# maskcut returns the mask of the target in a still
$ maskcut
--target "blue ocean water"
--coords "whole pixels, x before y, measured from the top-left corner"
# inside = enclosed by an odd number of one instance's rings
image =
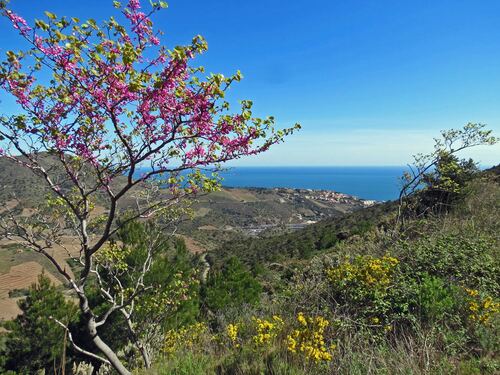
[[[223,185],[229,187],[262,187],[269,188],[278,187],[332,190],[356,196],[365,199],[371,199],[381,201],[397,199],[400,188],[400,179],[406,167],[401,166],[379,167],[343,167],[335,166],[333,167],[235,167],[219,174],[223,177]]]

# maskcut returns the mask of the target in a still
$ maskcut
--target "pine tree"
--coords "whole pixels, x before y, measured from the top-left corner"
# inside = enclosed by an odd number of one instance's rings
[[[33,374],[40,370],[45,369],[46,373],[53,373],[55,368],[61,368],[61,361],[66,348],[65,331],[49,317],[68,323],[74,320],[77,309],[73,303],[67,301],[62,293],[53,285],[48,277],[42,273],[38,278],[38,282],[30,287],[27,297],[18,303],[22,313],[13,320],[8,322],[4,325],[8,331],[5,347],[0,354],[3,361],[0,371],[14,371],[19,374]]]
[[[203,292],[206,305],[212,310],[216,310],[231,307],[236,307],[246,303],[253,305],[258,303],[262,292],[262,288],[260,284],[247,269],[244,264],[239,261],[236,257],[231,257],[227,262],[222,271],[211,276],[208,280]]]

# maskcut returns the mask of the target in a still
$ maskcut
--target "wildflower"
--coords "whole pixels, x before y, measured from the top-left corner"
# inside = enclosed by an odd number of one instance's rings
[[[489,309],[492,305],[493,301],[492,297],[488,296],[488,298],[487,296],[483,302],[483,308],[485,309]]]
[[[468,317],[471,321],[480,323],[484,325],[488,324],[492,316],[498,313],[500,309],[500,302],[495,302],[491,296],[481,296],[477,290],[470,289],[464,288],[469,298],[468,298],[467,302],[470,313]]]
[[[305,326],[307,325],[307,322],[305,318],[303,313],[301,312],[300,311],[297,317],[298,322],[302,325]]]
[[[336,347],[333,343],[328,349],[325,344],[324,332],[329,323],[326,319],[320,316],[314,317],[307,317],[302,313],[298,313],[297,320],[301,326],[299,329],[293,330],[291,334],[287,336],[288,346],[289,351],[295,354],[301,353],[306,358],[316,362],[323,361],[329,361],[333,358],[330,352]]]
[[[479,306],[477,302],[472,301],[472,302],[469,303],[469,309],[474,312],[477,312],[479,308]]]
[[[288,350],[293,353],[296,353],[297,346],[297,342],[296,337],[299,335],[297,330],[295,330],[292,335],[288,335],[287,337],[288,343]]]
[[[163,352],[169,355],[173,354],[182,348],[193,348],[202,341],[203,336],[208,332],[208,328],[205,323],[197,323],[177,329],[173,329],[169,330],[165,333],[163,344]]]
[[[385,287],[391,283],[393,270],[399,263],[398,259],[387,255],[380,258],[373,258],[368,256],[356,258],[353,262],[347,261],[334,268],[329,269],[327,272],[329,279],[333,282],[343,284],[352,282],[356,282],[362,285],[379,288],[381,287]]]
[[[466,292],[469,296],[473,297],[477,296],[479,292],[476,290],[472,289],[464,288]]]
[[[232,344],[237,348],[240,346],[238,342],[238,335],[239,325],[237,324],[228,324],[226,328],[227,334]]]
[[[257,333],[253,336],[253,340],[256,346],[264,345],[269,343],[276,337],[283,327],[284,323],[280,316],[274,315],[271,320],[262,319],[253,317],[253,319],[256,325],[256,329]]]
[[[281,330],[284,325],[283,319],[275,314],[271,320],[256,318],[254,317],[253,319],[256,325],[257,334],[252,337],[254,344],[258,346],[267,344],[271,342],[271,340],[275,338]]]

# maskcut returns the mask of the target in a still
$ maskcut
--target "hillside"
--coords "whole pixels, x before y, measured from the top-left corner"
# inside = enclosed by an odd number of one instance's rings
[[[347,213],[363,209],[368,206],[363,200],[330,191],[295,189],[233,188],[224,188],[220,191],[198,198],[194,206],[195,214],[193,219],[182,222],[179,227],[180,231],[202,243],[209,249],[216,247],[220,243],[233,238],[240,240],[244,238],[267,237],[281,233],[298,230],[325,219],[335,217],[340,217]]]
[[[35,207],[44,202],[49,191],[47,184],[42,175],[34,173],[30,170],[5,157],[0,157],[0,174],[1,178],[0,187],[0,202],[14,202],[15,199],[22,207]],[[45,152],[38,154],[36,158],[40,165],[46,169],[55,185],[59,185],[62,190],[69,190],[73,188],[73,184],[64,170],[62,163],[58,160],[57,156]],[[89,173],[84,177],[89,185],[93,184],[95,180]],[[123,183],[123,179],[120,177],[111,184],[117,185]],[[85,175],[85,167],[81,173]],[[20,158],[21,162],[24,159]]]
[[[332,192],[295,189],[224,188],[220,191],[197,197],[193,205],[194,218],[180,221],[177,232],[185,241],[188,248],[194,253],[204,252],[228,240],[235,239],[241,240],[259,237],[269,237],[274,234],[293,232],[326,218],[342,216],[347,212],[363,209],[366,205],[362,200],[342,194]],[[17,300],[35,280],[42,269],[55,280],[62,281],[54,267],[41,255],[16,245],[5,239],[1,239],[0,247],[0,319],[10,319],[20,312],[16,305]],[[0,158],[0,173],[1,178],[0,206],[18,210],[20,215],[30,215],[39,204],[43,203],[48,192],[43,178],[5,158]],[[41,153],[40,158],[42,165],[51,171],[55,181],[68,190],[71,186],[61,168],[60,164],[54,156]],[[78,254],[78,240],[70,235],[66,235],[63,243],[74,256]],[[67,264],[68,252],[58,245],[53,251],[54,256],[63,264]],[[134,203],[133,199],[127,196],[121,206],[123,210]],[[97,203],[96,212],[100,213],[105,212],[106,207]]]
[[[211,249],[206,255],[166,252],[168,267],[180,267],[181,273],[194,266],[200,270],[199,280],[176,312],[162,323],[164,334],[159,349],[161,353],[150,370],[138,369],[140,374],[149,375],[161,373],[212,374],[355,374],[376,373],[399,374],[402,370],[411,375],[438,374],[455,375],[496,374],[500,369],[498,336],[500,275],[500,188],[497,168],[475,175],[463,185],[462,192],[449,210],[415,216],[410,212],[403,228],[394,229],[398,206],[393,201],[361,209],[363,203],[355,200],[349,201],[354,212],[342,212],[334,206],[317,210],[315,201],[321,202],[322,192],[255,189],[225,189],[211,196],[199,197],[193,227],[185,226],[185,233],[229,233],[236,237]],[[126,329],[120,322],[120,316],[115,316],[112,324],[101,331],[115,347],[128,350],[120,337],[126,337]],[[288,210],[288,206],[332,216],[298,229],[282,226],[299,222],[298,210]],[[4,281],[19,275],[22,270],[12,265]],[[177,268],[160,268],[157,277],[164,277]],[[252,233],[263,222],[278,226]],[[427,194],[425,190],[410,199],[417,204]],[[247,207],[255,210],[256,217],[245,215]],[[24,270],[36,270],[35,264],[27,262]],[[13,304],[21,295],[17,292],[11,294]],[[140,232],[139,243],[148,236],[147,232]],[[149,315],[140,317],[147,325],[151,321]],[[225,219],[218,216],[227,211]]]
[[[21,167],[12,161],[4,157],[0,157],[0,171],[1,177],[0,188],[0,201],[5,202],[11,200],[15,197],[29,205],[37,204],[46,194],[48,190],[40,177],[34,174],[26,168]],[[41,155],[42,163],[45,167],[55,172],[56,176],[63,176],[62,172],[58,167],[57,159],[48,155]]]
[[[500,370],[498,326],[500,322],[500,187],[497,167],[476,176],[464,186],[464,193],[447,212],[416,217],[406,220],[404,229],[393,232],[398,206],[394,203],[386,203],[311,225],[301,230],[272,237],[230,241],[208,253],[212,265],[207,284],[202,291],[202,307],[210,311],[202,315],[209,326],[207,332],[215,332],[226,338],[221,348],[215,341],[204,342],[204,350],[179,344],[187,353],[159,362],[154,369],[143,374],[192,369],[193,374],[246,373],[321,374],[465,374],[497,374]],[[249,267],[264,291],[257,302],[243,292],[253,285],[237,263],[241,261]],[[300,344],[309,345],[309,351],[296,348]],[[191,334],[188,327],[182,334]]]
[[[390,201],[352,212],[342,213],[325,219],[294,232],[284,233],[262,238],[237,239],[228,241],[218,246],[208,254],[215,264],[221,264],[231,256],[236,256],[250,266],[258,264],[283,261],[288,262],[303,259],[308,259],[317,254],[332,248],[343,242],[359,241],[366,234],[371,234],[378,238],[389,237],[394,228],[394,218],[396,217],[398,205],[396,201]],[[500,165],[483,171],[477,178],[477,180],[485,179],[489,181],[500,181]],[[474,202],[475,206],[483,206],[485,202]]]
[[[294,259],[307,259],[319,252],[331,248],[336,244],[353,237],[357,237],[371,230],[388,230],[388,219],[393,217],[396,207],[396,202],[387,202],[350,213],[342,213],[310,225],[298,231],[279,234],[262,238],[235,239],[221,244],[208,254],[217,264],[222,262],[229,257],[235,256],[251,266],[261,263],[284,261],[288,262]]]
[[[179,225],[179,230],[185,235],[202,242],[207,248],[211,248],[217,243],[233,237],[252,236],[267,232],[276,233],[282,231],[300,229],[306,225],[330,217],[334,217],[366,207],[373,204],[348,195],[324,190],[247,188],[224,188],[220,191],[195,197],[193,201],[194,218],[182,221]],[[44,202],[48,191],[43,178],[20,166],[6,158],[0,156],[0,173],[2,177],[0,188],[0,203],[8,203],[8,208],[19,203],[21,208],[32,208]],[[49,171],[54,181],[64,189],[71,189],[72,186],[56,157],[45,153],[38,156],[41,164]],[[121,201],[121,210],[136,204],[131,193]],[[112,183],[118,187],[124,181],[120,178]],[[98,201],[97,205],[103,205],[100,210],[105,211],[104,201]]]

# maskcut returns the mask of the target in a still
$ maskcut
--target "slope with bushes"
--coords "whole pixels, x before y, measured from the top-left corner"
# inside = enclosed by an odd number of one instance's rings
[[[388,205],[364,213],[370,217],[370,223],[361,230],[330,221],[287,236],[283,235],[273,240],[281,248],[266,255],[260,255],[272,241],[258,240],[244,250],[243,244],[238,254],[249,266],[253,265],[256,279],[267,287],[258,304],[251,301],[238,307],[230,305],[216,307],[200,325],[183,327],[181,331],[171,330],[170,335],[178,338],[169,343],[155,369],[156,373],[229,374],[364,374],[368,373],[443,374],[494,374],[500,372],[499,349],[499,279],[500,187],[494,170],[476,175],[463,184],[466,192],[448,211],[407,219],[404,229],[395,236],[389,225],[396,215],[396,204]],[[317,248],[308,261],[293,253],[294,242],[331,232],[336,235],[337,240],[327,246]],[[360,212],[347,216],[358,225]],[[225,259],[229,250],[211,254]],[[284,261],[281,268],[275,265],[277,259]],[[272,268],[274,278],[264,271]]]
[[[156,290],[143,297],[152,303],[150,312],[139,317],[138,327],[152,327],[155,340],[148,342],[157,352],[152,369],[142,370],[141,357],[127,343],[127,334],[117,314],[110,317],[114,323],[102,335],[107,337],[123,359],[140,374],[413,374],[497,374],[500,370],[499,350],[500,268],[499,260],[500,238],[500,188],[497,169],[475,174],[461,184],[460,194],[446,210],[425,210],[423,215],[418,204],[407,205],[415,211],[405,212],[404,226],[397,227],[398,205],[392,202],[326,221],[297,232],[239,243],[229,242],[206,257],[210,264],[186,252],[181,242],[166,248],[152,284],[169,288],[162,280],[195,267],[199,273],[208,272],[206,279],[194,284],[182,305],[171,310],[164,320],[153,321],[154,313],[167,308],[158,303]],[[128,261],[132,266],[141,254],[141,245],[149,230],[135,223],[117,239],[131,248]],[[92,366],[68,351],[67,360],[82,369]],[[52,356],[35,356],[37,361],[61,362],[61,348]],[[428,190],[424,189],[411,198],[420,203]],[[11,346],[3,355],[17,355],[18,351]],[[299,252],[308,242],[311,246],[311,252]],[[184,286],[191,281],[187,278],[180,281]],[[23,334],[20,328],[9,335]],[[6,357],[3,364],[12,364]],[[127,283],[128,272],[122,282]]]

